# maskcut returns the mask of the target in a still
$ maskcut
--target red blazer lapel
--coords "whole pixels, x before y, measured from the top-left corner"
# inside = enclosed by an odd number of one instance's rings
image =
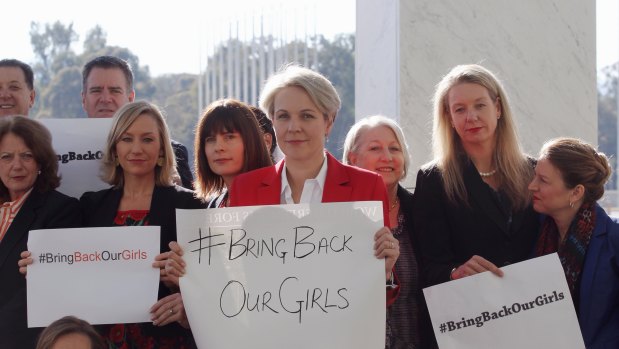
[[[343,202],[350,201],[352,191],[352,187],[348,185],[350,181],[349,176],[344,166],[329,153],[326,153],[327,161],[327,173],[323,193],[322,202]]]
[[[275,165],[275,171],[271,171],[264,176],[261,180],[261,184],[257,189],[257,197],[259,201],[263,204],[280,204],[281,190],[281,174],[284,168],[284,161],[282,160]]]

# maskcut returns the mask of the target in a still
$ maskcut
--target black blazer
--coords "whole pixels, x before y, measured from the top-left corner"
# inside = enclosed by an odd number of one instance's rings
[[[176,141],[172,140],[171,143],[175,155],[176,161],[176,168],[181,180],[182,186],[187,189],[193,189],[193,178],[191,170],[189,166],[188,151],[184,145]]]
[[[205,203],[195,197],[193,192],[179,186],[162,187],[156,186],[153,192],[149,214],[149,226],[161,226],[161,241],[160,245],[161,251],[169,251],[168,243],[172,241],[176,241],[176,220],[175,209],[198,209],[206,207]],[[80,199],[83,216],[83,226],[88,227],[108,227],[112,226],[118,210],[123,191],[122,188],[110,188],[101,191],[84,193]]]
[[[194,196],[193,192],[179,186],[162,187],[157,185],[153,192],[149,214],[149,226],[161,226],[160,251],[169,251],[169,242],[177,240],[176,231],[176,218],[175,209],[196,209],[205,208],[205,204]],[[83,226],[88,227],[108,227],[113,226],[123,192],[123,188],[111,188],[100,191],[84,193],[80,199],[83,217]],[[160,327],[155,327],[150,323],[146,323],[141,327],[145,334],[157,337],[176,336],[181,335],[190,337],[190,332],[175,323]],[[159,285],[158,300],[172,293],[161,281]],[[105,326],[95,326],[100,331],[105,331]]]
[[[0,347],[4,349],[15,349],[34,348],[40,329],[27,329],[26,284],[26,278],[19,273],[17,263],[19,261],[21,252],[26,250],[29,230],[79,227],[81,220],[81,216],[78,202],[75,198],[69,197],[54,190],[42,193],[35,190],[31,192],[18,213],[0,244]]]
[[[414,213],[415,217],[414,230],[420,244],[424,280],[427,286],[449,281],[451,270],[467,261],[474,255],[478,255],[501,267],[527,259],[530,255],[537,236],[539,221],[538,216],[529,205],[526,209],[509,214],[505,213],[490,187],[485,184],[473,164],[469,163],[464,168],[464,182],[468,196],[468,205],[450,203],[447,199],[440,171],[436,166],[419,170],[416,183]]]

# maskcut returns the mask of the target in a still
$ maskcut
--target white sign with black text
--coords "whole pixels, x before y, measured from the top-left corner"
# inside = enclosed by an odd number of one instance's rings
[[[28,267],[27,286],[28,327],[46,326],[65,315],[73,315],[83,319],[92,324],[104,324],[150,322],[149,308],[157,301],[159,282],[159,269],[153,268],[152,264],[160,249],[160,226],[138,226],[134,227],[111,227],[35,230],[29,232],[28,247],[35,262]]]
[[[101,161],[107,138],[112,122],[112,118],[76,118],[74,119],[38,119],[43,125],[47,127],[52,135],[52,145],[58,157],[59,173],[62,178],[60,187],[56,189],[67,195],[78,198],[86,191],[94,191],[109,188],[109,185],[100,179],[101,167]]]
[[[382,203],[377,202],[335,203],[265,206],[196,210],[177,210],[177,225],[178,237],[187,264],[186,275],[179,279],[184,304],[196,342],[200,348],[356,348],[384,348],[385,324],[385,280],[384,261],[375,258],[373,252],[374,234],[383,224]]]
[[[549,348],[578,349],[585,348],[573,303],[559,258],[556,253],[500,268],[505,272],[503,278],[487,272],[429,287],[423,290],[428,306],[438,344],[441,349],[491,348],[512,349],[545,349]]]

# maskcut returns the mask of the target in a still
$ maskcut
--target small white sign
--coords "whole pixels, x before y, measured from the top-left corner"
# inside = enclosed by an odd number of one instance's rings
[[[382,348],[385,342],[385,279],[384,262],[373,255],[374,235],[382,225],[382,203],[378,202],[341,203],[264,206],[201,210],[177,210],[178,237],[187,264],[186,275],[179,279],[183,300],[195,340],[200,348],[356,348]]]
[[[101,166],[101,161],[107,138],[112,122],[112,118],[77,118],[75,119],[38,119],[43,125],[47,127],[52,135],[52,145],[58,157],[59,173],[62,177],[60,186],[57,190],[67,195],[78,198],[86,191],[95,191],[108,188],[110,185],[100,180]]]
[[[585,348],[572,300],[560,261],[556,253],[500,268],[505,272],[503,278],[486,272],[423,289],[428,306],[438,344],[441,349],[457,348],[462,349],[496,348],[509,349],[545,349],[549,348],[578,349]]]
[[[35,230],[29,232],[28,247],[35,262],[28,267],[27,284],[28,327],[43,327],[66,315],[73,315],[95,324],[133,323],[150,321],[149,309],[157,301],[159,280],[159,270],[151,266],[160,248],[160,227],[156,226],[140,227],[114,227]]]

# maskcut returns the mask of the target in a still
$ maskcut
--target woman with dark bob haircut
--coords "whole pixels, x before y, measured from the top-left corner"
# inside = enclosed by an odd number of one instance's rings
[[[21,275],[17,266],[21,256],[32,261],[27,250],[28,234],[29,230],[75,227],[79,226],[81,221],[80,209],[77,200],[60,193],[55,190],[60,184],[60,179],[57,174],[57,157],[52,147],[50,133],[45,127],[36,121],[20,116],[1,118],[0,123],[0,219],[0,279],[2,283],[0,290],[0,337],[2,341],[2,348],[33,348],[40,329],[28,329],[26,305],[26,278]]]
[[[205,200],[215,197],[207,206],[211,207],[227,207],[227,191],[236,175],[260,168],[273,165],[262,134],[256,118],[249,106],[239,101],[231,99],[223,99],[213,102],[208,106],[197,124],[194,146],[196,150],[194,164],[196,171],[196,179],[194,184],[198,196]]]
[[[575,307],[586,348],[619,348],[619,225],[616,218],[610,218],[596,202],[604,195],[604,186],[611,174],[611,167],[606,156],[588,144],[580,140],[571,138],[558,138],[548,142],[542,147],[535,171],[535,176],[529,186],[533,196],[533,206],[536,212],[543,213],[541,230],[535,248],[535,255],[540,256],[557,252],[561,262]]]
[[[36,349],[58,349],[69,348],[92,349],[107,349],[99,335],[89,323],[73,316],[65,316],[49,325],[41,334],[37,344]]]
[[[209,200],[208,208],[219,208],[228,206],[228,196],[227,191],[236,176],[249,171],[272,165],[271,159],[262,135],[256,118],[249,106],[242,102],[230,99],[222,99],[211,103],[205,110],[196,127],[196,133],[194,145],[196,150],[194,164],[196,171],[196,178],[194,185],[198,196],[204,200]],[[157,313],[166,314],[167,304],[177,301],[182,305],[182,295],[177,293],[162,299],[153,306],[153,311]],[[171,250],[181,251],[180,246],[175,242],[170,242]],[[164,318],[160,325],[164,325],[178,319],[171,318]],[[184,307],[179,313],[185,316]],[[186,316],[180,322],[187,321]]]

